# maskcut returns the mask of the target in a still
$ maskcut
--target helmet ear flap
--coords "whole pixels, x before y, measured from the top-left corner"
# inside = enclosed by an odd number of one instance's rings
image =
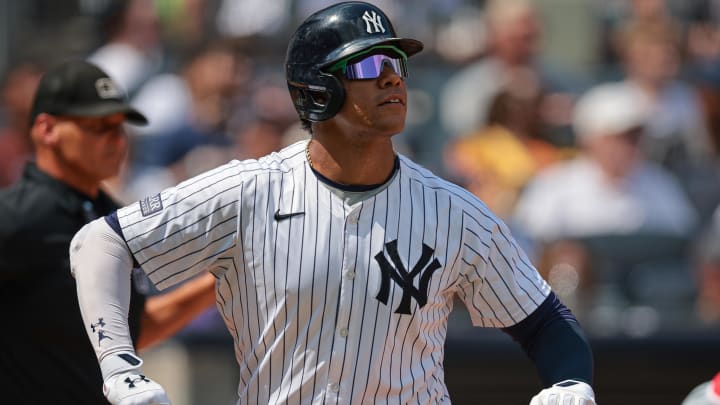
[[[312,84],[308,84],[288,81],[288,86],[294,103],[301,119],[304,119],[315,122],[322,121],[332,118],[341,108],[344,102],[345,95],[343,86],[341,80],[337,77],[329,73],[321,72],[315,79]]]

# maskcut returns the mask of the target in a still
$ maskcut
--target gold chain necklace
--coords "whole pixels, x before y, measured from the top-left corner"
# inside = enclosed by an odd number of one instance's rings
[[[309,148],[311,141],[310,139],[306,145],[305,151],[306,157],[307,160],[311,168],[315,168],[313,166],[313,163],[310,154]]]

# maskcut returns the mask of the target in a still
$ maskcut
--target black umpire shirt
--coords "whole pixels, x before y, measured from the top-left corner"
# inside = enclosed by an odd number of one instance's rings
[[[84,224],[97,217],[106,215],[118,207],[107,194],[101,192],[97,199],[91,199],[38,169],[36,165],[29,163],[26,167],[21,180],[10,187],[0,191],[0,315],[0,402],[10,404],[107,404],[102,392],[102,379],[98,364],[81,319],[74,279],[70,271],[68,250],[71,239]],[[146,299],[133,288],[130,312],[130,326],[134,342],[139,331],[140,316]]]

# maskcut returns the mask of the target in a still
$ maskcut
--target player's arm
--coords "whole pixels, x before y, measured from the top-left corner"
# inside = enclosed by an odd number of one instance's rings
[[[130,300],[133,258],[123,238],[112,229],[104,219],[100,218],[84,226],[74,237],[70,246],[71,269],[76,279],[79,305],[85,328],[99,362],[104,382],[103,391],[111,404],[169,404],[170,402],[161,386],[144,376],[141,371],[142,360],[135,355],[128,325],[128,315]]]
[[[592,387],[593,357],[591,349],[576,319],[569,309],[551,292],[541,305],[527,317],[515,325],[501,329],[520,344],[529,357],[533,361],[546,388],[532,399],[531,405],[571,404],[584,405],[595,405],[594,394]]]
[[[162,342],[176,333],[204,311],[213,305],[215,301],[215,277],[209,273],[205,273],[184,283],[177,288],[168,292],[150,297],[146,301],[141,318],[140,333],[136,346],[140,350]],[[117,216],[117,211],[105,217],[106,222],[116,233],[122,237],[122,231]]]

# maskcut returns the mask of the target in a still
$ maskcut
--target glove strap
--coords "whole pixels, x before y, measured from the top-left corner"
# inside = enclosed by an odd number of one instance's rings
[[[104,381],[105,380],[112,376],[125,371],[138,370],[144,361],[131,352],[117,352],[106,357],[101,361],[100,366]]]

